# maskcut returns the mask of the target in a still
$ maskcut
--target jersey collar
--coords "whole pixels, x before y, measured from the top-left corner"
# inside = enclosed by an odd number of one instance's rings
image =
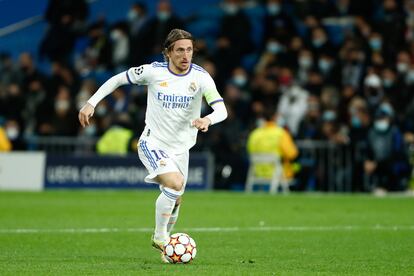
[[[167,68],[170,73],[176,76],[179,76],[180,77],[188,75],[192,69],[192,65],[194,64],[191,63],[189,68],[187,72],[183,74],[177,74],[170,70],[169,65],[169,63],[167,63]]]

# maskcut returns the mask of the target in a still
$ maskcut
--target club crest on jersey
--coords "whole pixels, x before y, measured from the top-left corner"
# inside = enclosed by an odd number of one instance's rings
[[[191,82],[191,83],[188,88],[189,91],[193,93],[195,93],[197,91],[197,87],[195,83],[196,82]]]

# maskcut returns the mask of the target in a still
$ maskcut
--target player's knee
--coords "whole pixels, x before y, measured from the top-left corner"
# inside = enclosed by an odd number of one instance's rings
[[[184,184],[184,179],[181,174],[177,174],[165,181],[164,186],[165,186],[176,191],[181,191],[182,188]]]

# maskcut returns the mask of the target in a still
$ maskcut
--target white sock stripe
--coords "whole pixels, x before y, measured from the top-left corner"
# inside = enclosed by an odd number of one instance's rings
[[[176,201],[179,196],[180,195],[177,195],[167,191],[166,189],[161,186],[161,190],[164,194],[165,195],[169,198],[175,201]]]
[[[341,231],[359,231],[363,230],[372,231],[414,231],[414,225],[365,225],[367,226],[359,225],[344,225],[342,226],[265,226],[243,227],[207,227],[185,228],[180,228],[179,231],[190,232],[259,232],[263,231],[274,232],[318,232]],[[21,234],[44,233],[94,233],[139,232],[153,232],[153,228],[143,227],[141,228],[71,228],[53,229],[31,228],[12,228],[8,229],[6,228],[0,229],[0,234]]]

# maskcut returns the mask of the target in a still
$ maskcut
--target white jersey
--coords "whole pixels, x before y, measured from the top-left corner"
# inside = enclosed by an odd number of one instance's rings
[[[188,72],[182,75],[178,75],[169,70],[167,62],[153,62],[153,63],[131,68],[126,72],[127,78],[131,84],[148,85],[147,106],[145,124],[146,122],[146,128],[143,133],[154,138],[162,145],[168,147],[171,152],[175,153],[179,153],[187,151],[195,144],[198,130],[191,125],[192,121],[200,117],[202,100],[204,95],[208,104],[210,105],[223,100],[217,90],[214,82],[209,73],[199,66],[195,64],[191,64]]]

